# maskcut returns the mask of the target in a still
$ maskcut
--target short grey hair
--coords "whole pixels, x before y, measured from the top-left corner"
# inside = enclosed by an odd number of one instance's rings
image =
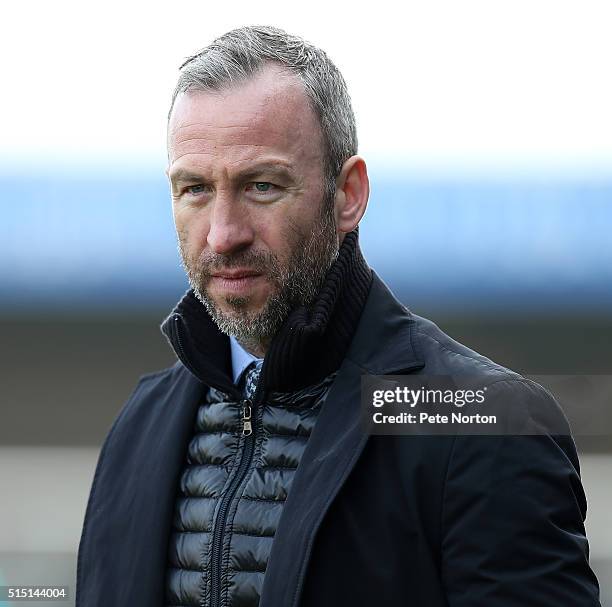
[[[335,194],[337,178],[345,161],[357,153],[358,144],[355,119],[345,81],[340,72],[324,51],[300,38],[275,27],[267,26],[250,26],[231,30],[186,60],[180,67],[181,72],[172,97],[169,119],[178,94],[190,91],[216,91],[252,77],[266,64],[271,62],[280,64],[296,75],[302,83],[310,103],[320,123],[324,148],[324,167],[326,194],[331,197]]]

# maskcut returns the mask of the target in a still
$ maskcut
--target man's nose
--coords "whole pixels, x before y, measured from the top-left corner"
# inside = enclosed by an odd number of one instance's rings
[[[239,200],[227,194],[218,194],[212,205],[207,242],[210,250],[218,254],[229,254],[248,246],[253,242],[254,234],[250,221],[250,214],[243,207]]]

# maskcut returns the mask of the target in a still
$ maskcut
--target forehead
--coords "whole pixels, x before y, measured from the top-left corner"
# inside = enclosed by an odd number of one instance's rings
[[[181,94],[177,97],[168,126],[168,151],[170,166],[198,164],[237,163],[259,160],[263,156],[278,156],[288,163],[320,162],[322,154],[322,138],[318,120],[310,105],[302,84],[296,76],[276,66],[268,66],[255,76],[246,81],[218,91],[210,92],[193,91]]]

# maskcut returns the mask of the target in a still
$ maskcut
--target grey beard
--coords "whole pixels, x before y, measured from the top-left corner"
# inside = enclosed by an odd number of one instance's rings
[[[310,305],[322,287],[328,271],[338,256],[338,241],[332,204],[323,203],[323,214],[308,237],[296,229],[292,230],[299,236],[286,267],[282,268],[273,253],[240,253],[220,259],[219,266],[227,268],[245,266],[266,273],[277,287],[277,292],[269,298],[263,309],[257,313],[245,312],[250,297],[227,297],[226,301],[234,310],[235,314],[227,314],[218,308],[206,291],[209,269],[201,263],[187,262],[186,252],[179,236],[179,251],[191,287],[221,332],[233,336],[242,344],[261,344],[269,342],[278,331],[292,310],[297,307]]]

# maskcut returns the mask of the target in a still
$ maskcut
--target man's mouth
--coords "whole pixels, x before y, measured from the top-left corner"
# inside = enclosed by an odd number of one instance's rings
[[[211,275],[211,282],[217,288],[227,293],[228,292],[237,295],[245,295],[250,291],[257,281],[264,277],[261,273],[253,270],[245,269],[233,269],[229,270],[214,271]]]
[[[232,280],[248,277],[257,276],[261,273],[253,270],[243,269],[233,269],[231,270],[225,270],[212,272],[211,276],[215,278],[220,278]]]

